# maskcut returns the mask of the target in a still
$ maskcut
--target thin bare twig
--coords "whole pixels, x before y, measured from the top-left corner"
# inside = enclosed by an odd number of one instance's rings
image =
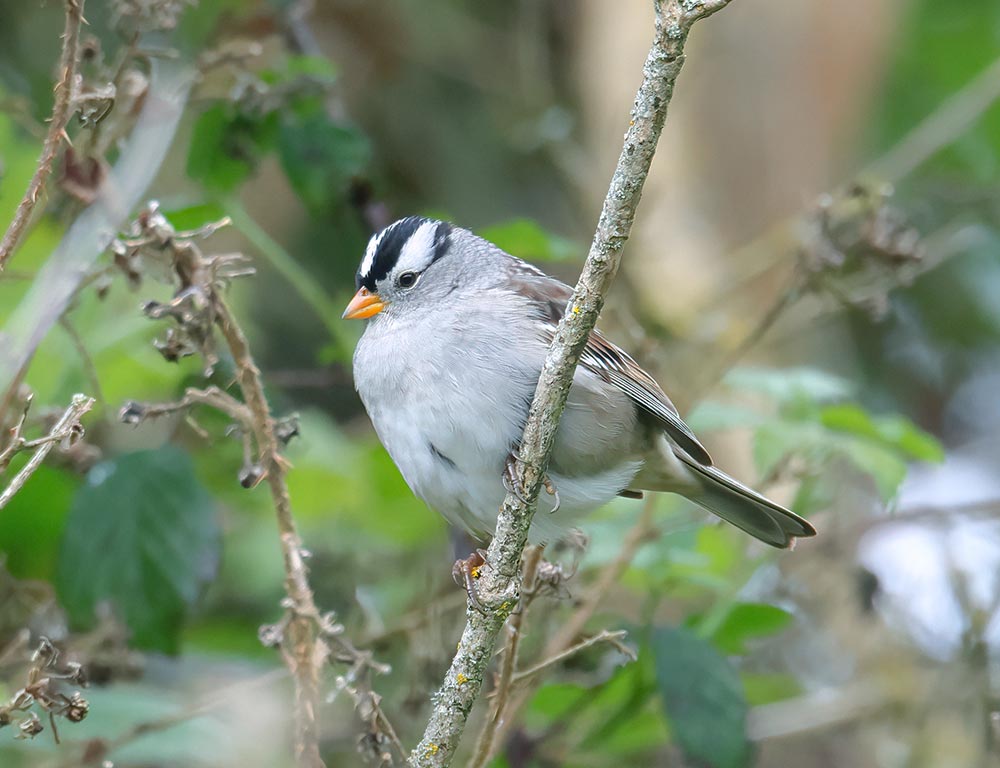
[[[510,617],[507,628],[507,636],[502,661],[493,694],[492,711],[485,721],[479,736],[470,768],[481,768],[487,764],[493,754],[496,734],[505,714],[518,657],[524,619],[536,587],[536,576],[543,551],[543,547],[535,546],[525,551],[522,581],[524,589],[519,610]]]
[[[144,420],[185,411],[196,405],[204,405],[214,408],[230,417],[242,427],[252,427],[252,415],[248,407],[226,392],[216,387],[209,387],[205,389],[187,388],[181,400],[172,403],[150,404],[129,401],[122,408],[119,414],[120,420],[125,423],[137,424]]]
[[[115,165],[100,183],[95,201],[75,219],[18,304],[6,319],[4,344],[0,344],[0,419],[7,412],[37,348],[91,275],[93,263],[107,248],[108,233],[120,231],[142,198],[157,172],[177,130],[191,84],[191,70],[183,61],[150,61],[148,83],[135,127],[120,148]]]
[[[611,631],[602,629],[598,634],[583,640],[548,658],[514,675],[512,681],[514,685],[530,680],[540,673],[584,650],[597,644],[604,642],[610,643],[634,660],[635,656],[634,651],[629,650],[619,642],[626,638],[628,633],[624,630]]]
[[[295,680],[295,744],[296,758],[301,766],[323,766],[319,750],[318,706],[319,702],[319,673],[328,653],[326,643],[319,642],[322,619],[315,603],[303,557],[302,544],[293,515],[285,476],[288,465],[279,452],[279,442],[275,434],[275,425],[264,391],[259,370],[252,358],[246,337],[220,294],[216,293],[214,299],[217,324],[232,354],[237,370],[237,378],[252,419],[252,427],[275,509],[285,570],[285,590],[288,597],[291,614],[286,630],[288,640],[285,660]]]
[[[588,622],[627,569],[640,548],[657,534],[652,522],[656,503],[654,495],[649,495],[645,501],[640,517],[627,534],[615,559],[606,565],[581,601],[579,606],[567,620],[560,625],[560,629],[547,643],[541,655],[543,659],[565,658],[564,654],[573,647]],[[534,693],[525,674],[517,675],[522,681],[507,707],[507,714],[499,729],[498,740],[502,741],[510,728],[518,719],[518,715]]]
[[[167,342],[158,347],[167,358],[199,352],[210,366],[216,359],[213,329],[218,329],[233,360],[242,402],[219,388],[189,389],[179,402],[163,404],[127,403],[120,414],[121,421],[137,424],[151,417],[183,412],[195,405],[208,405],[231,417],[244,444],[244,468],[239,482],[249,488],[266,479],[276,514],[285,574],[285,614],[278,623],[260,628],[260,639],[267,645],[279,649],[292,676],[295,690],[295,758],[300,767],[317,768],[323,766],[319,748],[320,673],[327,662],[349,664],[348,672],[338,678],[336,692],[348,691],[368,729],[363,746],[382,758],[387,743],[402,748],[366,678],[369,673],[387,673],[389,668],[373,660],[371,653],[358,649],[344,635],[344,628],[335,622],[332,614],[320,614],[308,578],[305,556],[292,511],[286,475],[289,466],[279,451],[296,432],[294,417],[276,420],[271,414],[260,373],[252,357],[247,338],[222,294],[230,280],[251,273],[242,254],[204,255],[194,240],[213,234],[216,224],[190,232],[177,232],[153,202],[138,217],[128,238],[119,241],[123,248],[148,249],[154,254],[169,253],[179,289],[169,303],[148,302],[143,309],[149,318],[174,320]]]
[[[67,315],[65,313],[59,320],[59,324],[68,336],[78,355],[86,377],[98,403],[105,404],[105,399],[96,367],[83,339]]]
[[[0,272],[4,268],[24,231],[51,170],[54,159],[65,136],[65,130],[72,112],[72,102],[77,68],[80,30],[83,20],[84,0],[66,0],[66,14],[60,63],[60,76],[55,88],[55,99],[49,127],[36,168],[23,199],[18,206],[13,219],[0,243]]]
[[[517,602],[519,565],[558,426],[579,356],[594,326],[620,262],[678,76],[684,62],[683,49],[693,23],[725,7],[729,0],[656,0],[655,5],[655,35],[643,69],[643,76],[632,110],[624,146],[603,205],[596,232],[578,284],[558,326],[544,364],[519,447],[518,477],[521,493],[508,493],[499,513],[495,535],[489,547],[479,587],[480,601],[486,609],[482,612],[470,607],[459,647],[438,693],[424,735],[409,757],[410,766],[434,768],[450,765],[472,708],[478,698],[499,632]]]
[[[8,486],[0,495],[0,511],[4,508],[30,477],[57,443],[82,433],[81,418],[94,404],[94,399],[78,393],[73,397],[71,404],[45,437],[32,441],[25,441],[20,436],[20,425],[15,429],[14,442],[18,444],[9,446],[3,452],[5,457],[19,450],[29,450],[35,447],[35,452],[17,475],[13,478]]]

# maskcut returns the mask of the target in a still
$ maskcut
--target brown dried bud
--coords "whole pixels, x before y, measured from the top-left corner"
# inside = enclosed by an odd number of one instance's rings
[[[85,719],[89,711],[89,703],[82,696],[79,692],[74,692],[64,712],[65,717],[71,722],[77,723]]]
[[[127,401],[119,413],[119,419],[122,423],[136,425],[140,424],[145,419],[147,410],[145,405],[136,401]]]
[[[23,720],[19,724],[19,728],[21,732],[17,738],[33,738],[44,730],[44,727],[36,714],[32,712]]]
[[[299,413],[293,413],[275,423],[275,436],[283,445],[287,445],[292,439],[300,435]]]
[[[262,466],[257,463],[244,466],[240,471],[239,476],[239,482],[242,487],[248,489],[256,487],[265,476],[265,472]]]

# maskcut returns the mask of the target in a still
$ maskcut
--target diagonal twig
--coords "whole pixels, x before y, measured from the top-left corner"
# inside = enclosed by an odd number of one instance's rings
[[[474,704],[478,698],[499,632],[517,602],[519,565],[556,432],[579,356],[594,326],[619,265],[678,76],[684,61],[683,49],[692,24],[726,6],[730,0],[659,0],[655,1],[655,34],[643,71],[622,150],[583,271],[546,357],[519,448],[518,478],[522,494],[508,493],[499,513],[495,536],[489,547],[478,591],[486,611],[469,610],[459,647],[438,693],[424,735],[408,760],[414,768],[450,766]]]
[[[72,100],[77,69],[80,29],[83,22],[84,0],[66,0],[66,18],[62,38],[63,44],[59,67],[60,76],[55,87],[55,100],[48,130],[36,168],[23,198],[17,208],[13,219],[0,243],[0,271],[2,271],[18,243],[25,229],[46,181],[51,171],[54,159],[65,136],[65,130],[72,111]]]
[[[470,768],[481,768],[487,764],[494,752],[498,730],[504,718],[514,676],[514,671],[517,665],[520,642],[522,637],[522,626],[531,596],[537,587],[536,582],[537,573],[543,550],[538,545],[527,550],[524,559],[523,578],[524,592],[519,610],[511,617],[507,628],[508,636],[500,669],[494,689],[494,698],[491,712],[485,722],[478,738],[473,759],[470,763]]]
[[[0,495],[0,511],[4,508],[35,471],[56,444],[79,433],[81,429],[80,418],[94,406],[94,399],[78,393],[73,398],[70,405],[59,420],[52,428],[47,436],[31,442],[23,442],[19,435],[20,429],[16,427],[15,442],[3,452],[5,456],[18,450],[35,448],[34,454]]]

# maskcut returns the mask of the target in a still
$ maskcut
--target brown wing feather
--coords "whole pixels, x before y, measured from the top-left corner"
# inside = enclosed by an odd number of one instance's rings
[[[705,466],[713,465],[711,456],[680,417],[676,408],[654,379],[629,355],[595,329],[591,334],[581,356],[580,364],[626,394],[640,410],[654,418],[674,442],[694,460]],[[519,261],[514,276],[515,289],[532,300],[538,307],[543,319],[548,323],[547,332],[550,338],[554,334],[555,326],[563,316],[572,291],[570,287],[541,273],[525,263]]]

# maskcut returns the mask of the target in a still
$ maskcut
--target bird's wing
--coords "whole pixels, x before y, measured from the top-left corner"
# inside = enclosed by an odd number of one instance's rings
[[[595,329],[591,333],[580,359],[580,365],[625,393],[641,411],[654,418],[664,430],[672,441],[697,462],[706,466],[712,466],[712,457],[680,417],[676,408],[655,380],[628,354]],[[538,309],[540,316],[545,322],[547,337],[551,340],[558,322],[563,316],[572,291],[569,286],[545,275],[527,263],[516,260],[514,268],[513,281],[515,290],[530,300]]]

